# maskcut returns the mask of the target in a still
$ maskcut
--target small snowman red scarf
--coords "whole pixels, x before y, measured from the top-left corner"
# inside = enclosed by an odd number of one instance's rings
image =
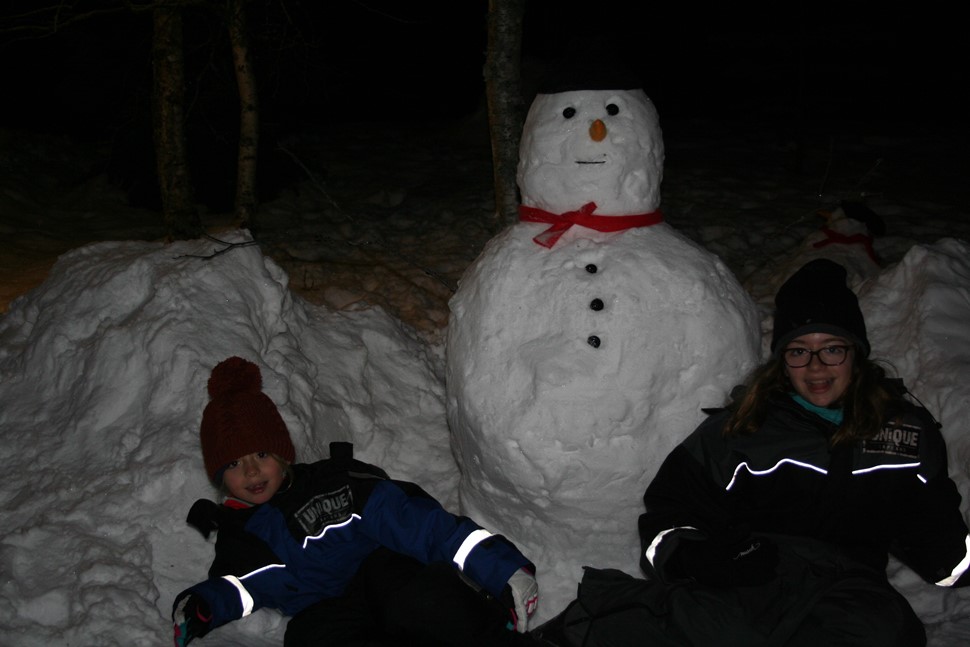
[[[538,244],[551,249],[562,235],[575,224],[602,232],[615,232],[633,228],[652,226],[663,221],[662,213],[658,210],[644,214],[613,216],[593,215],[597,204],[589,202],[576,211],[555,214],[533,207],[523,205],[519,206],[520,221],[527,222],[547,223],[553,225],[532,239]]]
[[[836,231],[827,227],[822,227],[821,231],[826,235],[826,239],[814,243],[813,248],[820,248],[828,245],[837,243],[846,245],[853,244],[859,244],[863,246],[869,257],[876,265],[881,265],[880,261],[873,247],[873,237],[860,233],[849,236]]]

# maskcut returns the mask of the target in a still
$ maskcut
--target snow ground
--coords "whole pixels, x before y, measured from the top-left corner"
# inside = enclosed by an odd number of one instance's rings
[[[193,499],[212,495],[202,471],[196,436],[209,368],[228,354],[247,354],[262,365],[268,393],[281,408],[302,457],[323,456],[328,440],[353,438],[360,455],[422,484],[453,508],[456,478],[444,415],[442,343],[451,295],[464,270],[493,234],[488,145],[480,119],[439,128],[349,127],[327,136],[309,135],[288,147],[308,175],[300,184],[265,204],[256,246],[236,248],[209,260],[197,259],[222,246],[208,239],[165,244],[155,214],[126,206],[123,194],[98,171],[99,152],[73,142],[3,132],[0,159],[0,264],[4,315],[0,316],[0,432],[8,479],[0,491],[4,517],[0,532],[0,636],[14,645],[166,644],[172,595],[205,572],[211,548],[183,522]],[[862,291],[875,349],[882,349],[944,424],[951,450],[951,470],[965,498],[970,494],[970,453],[962,426],[968,412],[970,274],[965,273],[970,227],[965,132],[841,127],[805,133],[704,122],[664,125],[667,154],[662,207],[670,223],[723,259],[752,293],[809,254],[802,244],[822,223],[815,213],[845,199],[861,199],[885,220],[887,233],[874,243],[886,269]],[[937,592],[894,564],[894,579],[930,626],[931,645],[953,645],[970,639],[970,600],[964,592]],[[277,614],[262,612],[215,634],[201,644],[279,645],[282,623]],[[205,219],[215,237],[236,243],[247,239],[218,215]]]

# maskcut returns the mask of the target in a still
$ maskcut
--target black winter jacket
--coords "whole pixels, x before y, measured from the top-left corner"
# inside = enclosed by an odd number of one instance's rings
[[[829,544],[846,556],[878,569],[885,569],[891,552],[927,581],[943,586],[970,585],[970,537],[960,509],[961,496],[948,476],[946,448],[937,424],[926,410],[900,399],[877,437],[833,450],[828,442],[837,427],[780,393],[772,399],[764,426],[753,435],[727,439],[721,434],[730,412],[718,409],[667,457],[644,495],[646,510],[638,522],[642,544],[641,564],[646,573],[664,580],[677,579],[664,569],[680,542],[687,539],[720,539],[755,533],[812,538]]]

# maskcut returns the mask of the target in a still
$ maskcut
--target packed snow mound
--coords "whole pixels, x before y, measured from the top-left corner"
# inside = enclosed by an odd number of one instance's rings
[[[61,256],[44,285],[15,301],[0,322],[0,423],[6,486],[0,492],[5,521],[0,528],[0,569],[4,574],[0,604],[0,643],[22,645],[157,645],[171,642],[170,608],[175,593],[205,577],[213,548],[184,521],[190,504],[199,497],[218,498],[205,476],[198,436],[210,370],[222,359],[237,354],[260,365],[265,393],[276,403],[290,431],[300,461],[326,457],[330,440],[352,440],[360,458],[383,465],[393,477],[417,481],[452,510],[457,506],[457,470],[448,445],[441,353],[379,309],[336,313],[310,305],[290,295],[285,274],[255,246],[242,246],[210,258],[214,243],[202,240],[169,244],[138,242],[98,243]],[[276,612],[262,612],[219,630],[205,644],[281,644],[283,620]],[[225,239],[236,244],[249,241],[247,232],[233,232]]]
[[[954,239],[943,239],[932,245],[914,245],[901,261],[865,285],[860,294],[860,304],[865,316],[874,359],[883,361],[892,373],[903,378],[908,388],[941,423],[950,461],[950,475],[962,495],[964,517],[970,519],[970,436],[967,431],[970,418],[970,244]],[[950,590],[927,584],[898,563],[890,568],[893,583],[908,599],[926,625],[933,645],[970,644],[970,588]]]
[[[492,240],[464,276],[452,301],[447,343],[448,415],[462,476],[460,491],[462,511],[509,536],[536,564],[543,597],[538,620],[555,615],[574,595],[584,565],[616,568],[639,575],[637,518],[642,511],[642,494],[665,456],[702,420],[702,407],[723,405],[728,392],[759,360],[760,335],[756,308],[729,270],[714,256],[665,224],[612,234],[570,230],[551,250],[538,246],[532,239],[544,226],[520,222]]]

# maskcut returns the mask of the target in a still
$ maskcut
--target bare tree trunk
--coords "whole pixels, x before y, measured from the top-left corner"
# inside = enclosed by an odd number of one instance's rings
[[[237,168],[237,186],[235,204],[235,213],[236,219],[241,227],[254,228],[257,203],[256,181],[259,123],[257,92],[248,35],[245,6],[246,0],[229,0],[229,31],[236,77],[240,100],[240,129]]]
[[[516,183],[516,171],[518,160],[518,147],[524,115],[524,102],[521,89],[521,49],[524,7],[524,0],[490,0],[488,18],[488,50],[484,71],[492,151],[496,209],[499,227],[518,221],[518,207],[519,201]]]
[[[197,238],[202,232],[201,222],[193,203],[193,194],[187,158],[184,124],[184,67],[181,9],[174,7],[160,6],[154,10],[153,58],[154,74],[153,121],[156,161],[164,218],[170,237],[177,239]]]

